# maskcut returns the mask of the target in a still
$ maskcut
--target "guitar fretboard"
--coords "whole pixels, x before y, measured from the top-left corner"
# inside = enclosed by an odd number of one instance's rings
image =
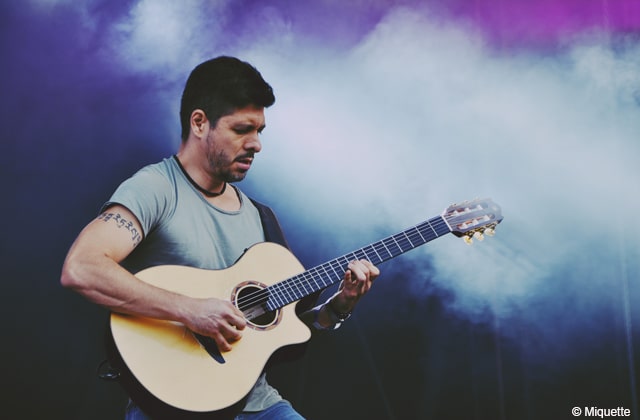
[[[342,280],[350,261],[364,259],[376,265],[393,258],[446,234],[452,232],[442,216],[438,216],[391,236],[317,266],[297,275],[268,287],[268,298],[266,307],[270,312],[325,288]]]

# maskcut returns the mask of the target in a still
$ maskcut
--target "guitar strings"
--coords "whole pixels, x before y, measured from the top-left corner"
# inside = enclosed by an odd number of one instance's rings
[[[248,308],[258,303],[263,303],[269,296],[272,290],[280,293],[280,305],[272,309],[276,309],[332,284],[341,279],[344,274],[340,260],[344,260],[346,264],[354,258],[362,258],[357,254],[361,252],[366,259],[373,260],[365,249],[371,249],[381,262],[394,257],[394,256],[384,242],[394,242],[400,251],[396,256],[434,239],[439,236],[434,228],[442,227],[442,218],[437,217],[397,234],[323,264],[310,269],[305,272],[275,284],[251,293],[238,299],[238,309]],[[337,277],[327,283],[323,281],[321,287],[315,279],[322,279],[322,273],[318,274],[321,268],[327,277],[332,277],[325,267],[329,266]],[[306,281],[309,285],[311,280],[315,281],[315,288],[311,285],[311,291],[302,283]],[[432,231],[433,235],[428,240],[424,238],[423,234]],[[378,251],[389,254],[387,258],[382,258]],[[337,262],[340,271],[336,271],[334,266]],[[304,293],[300,296],[300,289],[304,289]],[[448,225],[446,231],[442,233],[449,233]],[[409,248],[405,251],[403,245]],[[284,296],[285,292],[290,297]],[[315,271],[316,275],[311,274]],[[415,242],[419,242],[416,246]]]
[[[404,247],[408,247],[407,251],[445,234],[450,232],[449,227],[440,235],[435,231],[434,227],[442,229],[442,218],[437,217],[397,234],[321,265],[310,269],[305,272],[242,297],[239,301],[239,309],[250,307],[269,298],[270,291],[280,292],[280,305],[272,309],[276,309],[307,295],[330,285],[341,279],[344,274],[340,260],[347,264],[352,258],[349,257],[361,258],[358,253],[364,254],[365,259],[374,260],[369,255],[372,250],[378,258],[375,263],[381,262],[394,257],[385,243],[388,242],[392,248],[392,240],[400,251],[397,255],[405,252]],[[325,267],[328,266],[336,277],[328,282],[323,282],[321,277],[332,277]],[[432,231],[434,236],[426,240],[423,235]],[[388,258],[383,258],[379,255],[386,251]],[[306,281],[310,285],[311,291],[302,283]],[[334,266],[337,262],[340,271],[336,271]],[[321,279],[322,283],[321,287],[316,279]],[[315,287],[311,284],[310,279],[314,281]],[[325,275],[319,272],[321,268]],[[304,291],[300,296],[300,289]],[[285,292],[289,297],[284,296]],[[315,276],[311,272],[316,272]],[[416,246],[415,242],[419,242]]]
[[[341,279],[346,271],[342,267],[354,258],[359,259],[363,256],[368,260],[375,264],[385,261],[432,240],[450,231],[449,225],[446,223],[446,231],[439,235],[436,229],[443,230],[444,216],[439,216],[430,220],[421,223],[400,233],[396,234],[325,263],[312,268],[302,273],[277,283],[242,296],[237,299],[238,307],[241,311],[256,305],[275,300],[280,300],[277,306],[267,310],[275,310],[334,283]],[[395,255],[390,248],[400,250]],[[330,278],[328,283],[322,279],[326,277]],[[429,238],[425,239],[424,234],[428,234]],[[370,254],[372,250],[376,258]],[[384,259],[380,254],[387,255]],[[304,291],[300,296],[300,290]],[[269,299],[272,295],[275,299]],[[311,284],[312,280],[316,285]]]
[[[474,213],[474,208],[466,206],[463,212],[457,213],[450,212],[421,223],[400,233],[391,236],[353,252],[310,269],[300,274],[260,290],[238,298],[238,306],[241,310],[269,300],[272,291],[281,293],[273,296],[275,300],[280,300],[279,305],[270,310],[276,309],[330,285],[341,279],[345,271],[340,261],[343,260],[346,265],[352,258],[359,259],[358,252],[363,253],[364,257],[375,264],[385,261],[396,256],[389,250],[395,245],[400,251],[397,255],[406,252],[402,245],[409,246],[407,251],[430,241],[444,234],[454,231],[450,224],[451,220],[463,217],[469,217],[469,213]],[[489,224],[496,216],[492,214],[488,221],[479,222],[479,217],[469,218],[466,221],[476,221],[478,227]],[[442,228],[443,221],[446,225],[446,231],[439,235],[436,230]],[[430,229],[435,236],[425,239],[423,234],[431,234]],[[366,248],[374,252],[377,259],[372,258]],[[336,278],[331,279],[332,275],[325,267],[330,268]],[[380,256],[385,250],[388,255],[385,259]],[[327,284],[322,278],[329,276],[330,280]],[[310,292],[303,282],[307,282],[311,288]],[[482,206],[477,205],[475,209],[485,210]],[[297,296],[301,289],[305,292],[301,295]],[[334,269],[334,264],[338,264],[338,270]],[[415,245],[411,238],[420,243]],[[315,286],[311,285],[310,279],[314,281]],[[316,279],[321,279],[321,287]],[[463,206],[468,203],[461,203],[459,207]],[[459,222],[456,227],[463,226]],[[320,272],[320,268],[324,272],[324,276]],[[490,216],[485,212],[484,217]],[[289,297],[284,296],[285,292]],[[312,272],[316,273],[315,277]]]

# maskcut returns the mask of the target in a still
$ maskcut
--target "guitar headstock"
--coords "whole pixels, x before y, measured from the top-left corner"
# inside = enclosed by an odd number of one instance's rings
[[[471,244],[474,237],[480,241],[484,239],[484,235],[493,236],[496,227],[503,219],[500,206],[496,204],[490,199],[475,199],[449,206],[443,211],[442,216],[450,227],[451,232],[455,235],[464,239],[466,243]]]

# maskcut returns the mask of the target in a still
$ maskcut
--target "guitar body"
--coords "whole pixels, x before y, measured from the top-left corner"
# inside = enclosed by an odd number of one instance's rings
[[[231,351],[218,353],[214,358],[189,329],[180,323],[130,316],[112,313],[110,323],[112,337],[118,354],[137,381],[154,397],[173,407],[191,412],[209,412],[221,410],[240,402],[250,391],[273,353],[283,346],[305,342],[310,338],[310,330],[296,316],[294,302],[250,322],[243,332],[243,338],[235,343]],[[206,270],[182,266],[158,266],[143,270],[135,275],[141,280],[158,287],[192,297],[203,298],[214,297],[235,302],[236,297],[245,290],[258,290],[304,271],[302,265],[285,247],[272,243],[261,243],[250,248],[233,267],[222,270]]]

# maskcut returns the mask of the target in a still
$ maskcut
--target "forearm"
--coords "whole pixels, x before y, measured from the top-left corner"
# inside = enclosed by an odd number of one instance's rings
[[[64,264],[61,280],[62,285],[74,290],[89,300],[113,311],[121,313],[182,322],[185,318],[184,312],[188,306],[186,301],[188,297],[155,287],[140,280],[134,276],[109,257],[96,255],[75,255],[71,252]]]

